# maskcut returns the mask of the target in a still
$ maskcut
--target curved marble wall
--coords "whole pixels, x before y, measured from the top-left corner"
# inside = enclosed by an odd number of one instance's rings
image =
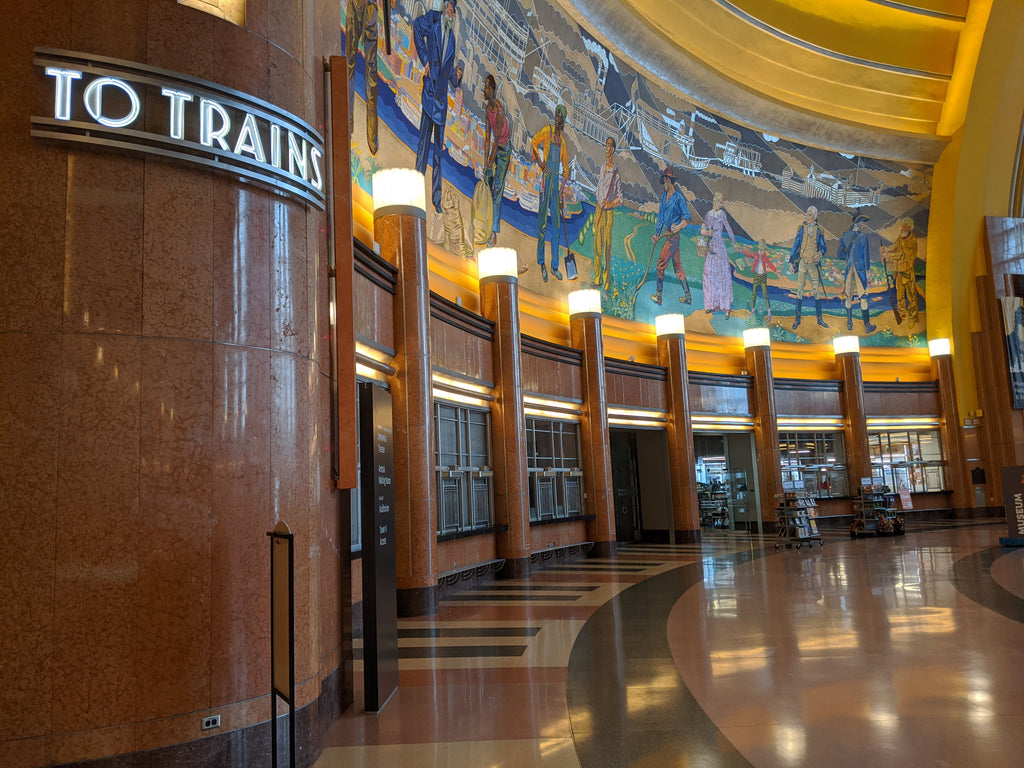
[[[213,735],[187,749],[205,765],[244,764],[246,740],[222,737],[270,718],[268,531],[284,519],[296,536],[296,706],[317,713],[336,695],[343,633],[339,593],[347,593],[347,530],[339,529],[338,494],[330,490],[328,353],[327,339],[324,213],[266,190],[196,166],[53,144],[29,137],[29,117],[52,110],[52,86],[32,61],[35,45],[119,58],[202,78],[256,96],[297,115],[323,132],[321,56],[338,52],[338,2],[248,3],[245,28],[167,0],[14,0],[0,29],[0,78],[6,92],[0,118],[0,262],[5,298],[0,304],[0,465],[5,543],[0,579],[0,646],[5,663],[0,698],[0,764],[26,766],[60,764],[172,746]],[[202,716],[221,714],[220,730],[201,732]],[[315,716],[304,739],[304,747],[317,744]]]

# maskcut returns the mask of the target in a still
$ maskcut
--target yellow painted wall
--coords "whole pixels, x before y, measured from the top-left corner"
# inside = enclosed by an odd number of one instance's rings
[[[947,336],[953,338],[954,364],[961,414],[978,407],[971,348],[970,333],[979,328],[973,278],[988,271],[984,242],[984,216],[1008,216],[1013,169],[1024,104],[1024,4],[1019,0],[994,0],[980,53],[964,127],[956,133],[936,167],[933,184],[926,294],[928,301],[928,335],[932,338]]]

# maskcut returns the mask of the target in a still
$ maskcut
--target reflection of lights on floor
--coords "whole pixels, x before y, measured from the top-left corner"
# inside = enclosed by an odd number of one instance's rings
[[[891,634],[938,633],[954,632],[956,625],[951,608],[928,607],[920,609],[916,612],[905,615],[895,615],[889,617],[890,630]]]
[[[878,741],[887,743],[891,740],[896,737],[901,730],[902,724],[899,718],[895,716],[890,712],[880,712],[876,710],[871,712],[868,716]]]
[[[970,723],[971,731],[978,737],[982,739],[994,738],[997,734],[995,727],[997,714],[977,711],[968,713],[965,720]]]
[[[798,641],[798,649],[802,655],[812,651],[858,648],[859,644],[858,636],[852,632],[843,632],[830,635],[821,636],[801,637]]]
[[[774,727],[777,752],[782,761],[790,765],[802,765],[806,754],[806,734],[803,728],[799,726],[783,725],[778,725]]]
[[[718,677],[760,669],[767,666],[769,653],[767,647],[762,646],[757,648],[735,651],[718,651],[710,653],[711,672],[713,676]]]
[[[992,697],[990,693],[986,691],[970,691],[965,696],[966,700],[973,704],[980,706],[987,707],[992,706]]]

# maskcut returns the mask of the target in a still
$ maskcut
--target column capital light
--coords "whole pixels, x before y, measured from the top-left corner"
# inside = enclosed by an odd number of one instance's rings
[[[401,168],[390,168],[375,172],[372,177],[374,219],[389,215],[402,214],[426,219],[425,184],[424,175],[413,169]]]
[[[949,338],[938,338],[929,340],[928,344],[930,357],[935,358],[935,357],[950,356],[951,354],[951,343]]]
[[[676,336],[681,336],[685,335],[685,316],[681,314],[668,313],[659,315],[655,317],[655,329],[657,337]]]
[[[758,348],[771,348],[770,330],[766,327],[747,328],[743,332],[743,341],[745,349]]]
[[[573,291],[568,296],[568,309],[570,318],[579,315],[594,314],[601,315],[601,291],[594,289],[582,289]]]
[[[859,354],[860,350],[859,336],[849,335],[837,337],[833,339],[834,355]]]
[[[491,247],[481,250],[477,255],[478,280],[495,279],[518,283],[518,255],[516,249],[505,247]]]

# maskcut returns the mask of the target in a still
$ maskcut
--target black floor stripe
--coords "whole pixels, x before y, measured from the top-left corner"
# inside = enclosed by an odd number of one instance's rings
[[[620,566],[633,566],[650,567],[664,565],[664,562],[644,561],[630,561],[614,558],[602,558],[598,559],[591,559],[579,565],[607,565],[619,567]]]
[[[626,705],[628,688],[637,681],[647,682],[653,674],[678,675],[665,631],[669,613],[686,590],[702,581],[705,565],[701,563],[686,564],[633,585],[600,607],[585,623],[572,647],[568,669],[567,702],[574,740],[581,768],[619,768],[632,765],[697,766],[704,768],[752,768],[751,764],[724,736],[683,683],[664,691],[666,697],[659,707],[631,710]],[[734,566],[766,555],[764,549],[716,557],[716,567]]]
[[[588,592],[596,590],[602,587],[595,585],[568,585],[564,586],[556,585],[525,584],[519,586],[510,584],[495,584],[475,587],[476,592],[488,591],[528,592],[535,591],[575,591]]]
[[[631,567],[595,566],[573,565],[566,564],[552,566],[544,570],[555,571],[603,572],[641,573],[647,568]]]
[[[399,659],[448,658],[479,658],[512,657],[522,656],[528,650],[526,645],[507,645],[505,646],[399,646]],[[353,656],[355,660],[363,660],[363,648],[353,648]]]
[[[1024,623],[1024,599],[1011,592],[996,582],[991,575],[991,567],[997,558],[1015,551],[1015,548],[1007,548],[998,545],[984,549],[962,558],[954,563],[952,570],[952,580],[955,587],[964,595],[981,605],[1003,616],[1019,623]]]
[[[542,627],[445,627],[405,628],[399,627],[398,632],[399,639],[408,638],[482,637],[535,637],[540,631]]]
[[[506,593],[490,594],[468,594],[458,593],[444,598],[441,602],[476,601],[494,602],[511,601],[575,601],[580,599],[581,595],[566,594],[562,595],[544,594],[531,594],[524,592],[520,594],[510,594]]]

